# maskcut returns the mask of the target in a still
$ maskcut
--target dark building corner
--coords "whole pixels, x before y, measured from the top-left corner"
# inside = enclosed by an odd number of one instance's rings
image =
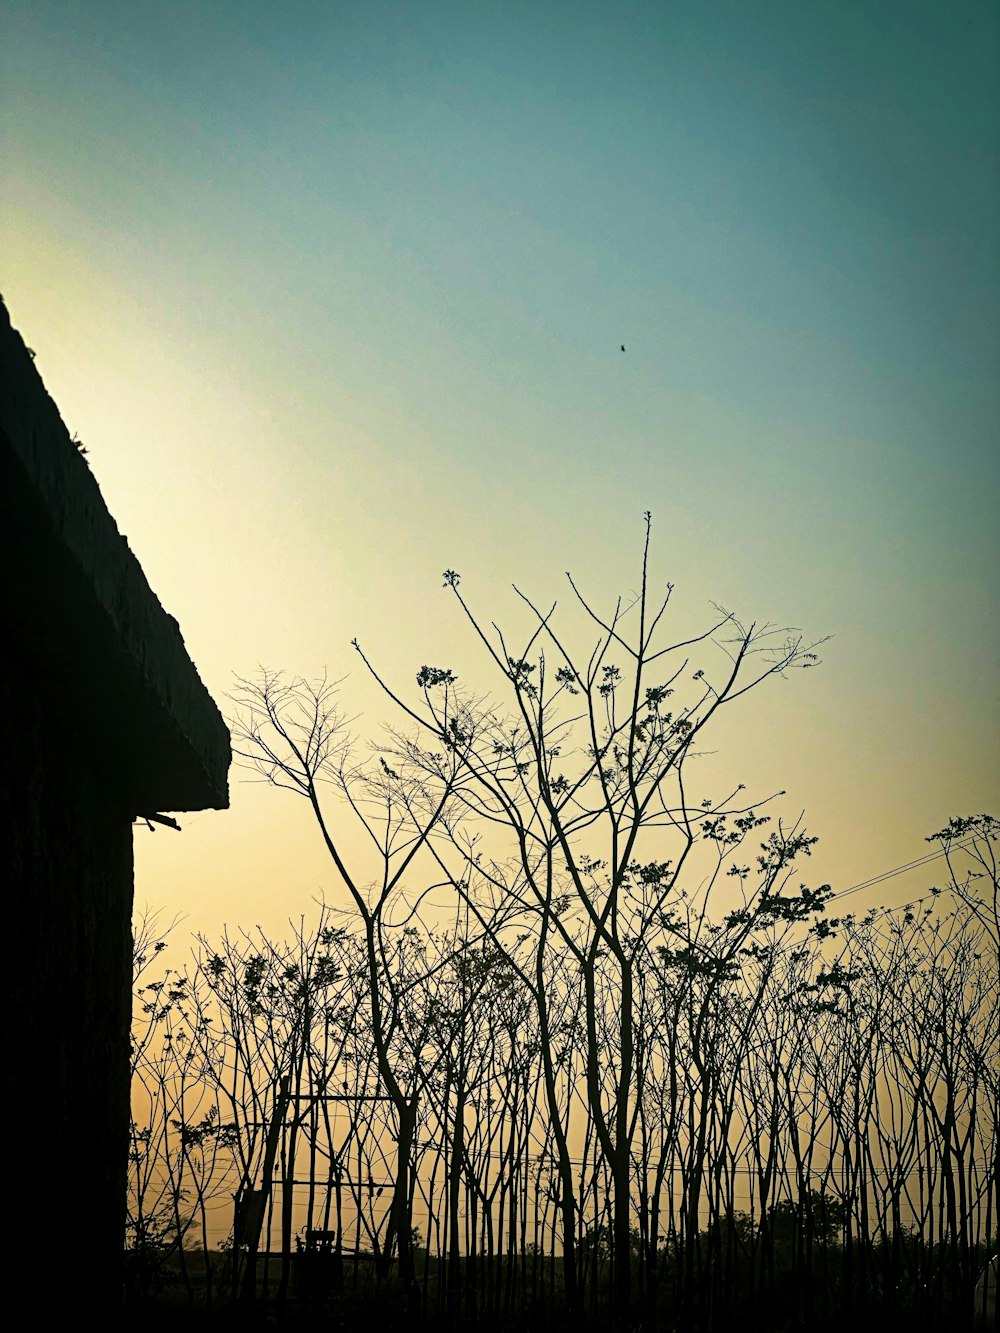
[[[120,1300],[129,1090],[128,1043],[131,985],[132,819],[139,814],[227,807],[230,748],[227,727],[186,652],[177,622],[161,607],[109,512],[87,463],[68,431],[0,300],[0,549],[4,763],[0,777],[0,861],[11,910],[5,973],[8,999],[6,1082],[8,1114],[21,1125],[20,1150],[11,1155],[13,1225],[34,1250],[54,1238],[52,1303],[80,1311]]]

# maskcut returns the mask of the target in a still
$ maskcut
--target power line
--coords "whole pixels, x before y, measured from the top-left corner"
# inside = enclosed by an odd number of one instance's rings
[[[880,873],[854,885],[834,893],[829,901],[836,901],[930,863],[946,855],[946,850],[941,850],[929,853],[897,867]],[[446,904],[429,901],[425,899],[423,904],[437,910],[447,911],[453,909],[460,900],[453,900]],[[972,845],[976,839],[971,837],[948,844],[947,852]]]
[[[946,855],[946,851],[943,849],[936,852],[929,853],[908,863],[882,873],[834,894],[831,900],[836,900],[853,894],[919,867],[927,864]],[[966,847],[973,843],[974,839],[970,838],[950,844],[948,851],[958,847]]]

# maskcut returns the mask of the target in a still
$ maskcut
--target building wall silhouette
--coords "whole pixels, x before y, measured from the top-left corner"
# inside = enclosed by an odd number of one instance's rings
[[[109,512],[83,454],[66,429],[26,347],[0,300],[0,685],[3,689],[0,729],[0,874],[5,900],[0,968],[4,978],[4,1099],[8,1129],[4,1169],[8,1223],[37,1270],[34,1306],[80,1310],[117,1304],[121,1300],[129,1091],[128,1047],[132,973],[133,819],[141,815],[228,806],[229,731],[184,648],[178,624],[163,610]]]

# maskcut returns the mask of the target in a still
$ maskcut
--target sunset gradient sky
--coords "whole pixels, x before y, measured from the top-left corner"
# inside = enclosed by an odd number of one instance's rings
[[[265,663],[294,673],[344,675],[345,708],[373,727],[383,711],[358,673],[351,637],[401,682],[425,661],[456,666],[471,685],[491,683],[441,584],[448,567],[488,618],[516,618],[512,581],[544,600],[563,593],[567,568],[599,599],[635,587],[644,509],[654,512],[654,574],[676,584],[679,628],[706,624],[713,603],[830,638],[821,669],[779,683],[715,739],[739,781],[789,791],[784,807],[822,837],[813,873],[841,888],[925,853],[923,838],[956,813],[1000,812],[997,581],[1000,570],[1000,242],[998,10],[977,0],[660,3],[220,3],[9,0],[0,19],[1,290],[71,431],[79,433],[107,501],[223,711],[234,677]],[[333,883],[301,808],[234,773],[232,812],[187,817],[183,834],[137,832],[137,898],[204,930],[296,916]],[[932,866],[854,901],[902,901],[934,881]]]

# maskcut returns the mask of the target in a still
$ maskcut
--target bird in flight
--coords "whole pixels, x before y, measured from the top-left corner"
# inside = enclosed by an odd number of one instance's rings
[[[621,353],[625,353],[626,350],[625,345],[621,345]]]

